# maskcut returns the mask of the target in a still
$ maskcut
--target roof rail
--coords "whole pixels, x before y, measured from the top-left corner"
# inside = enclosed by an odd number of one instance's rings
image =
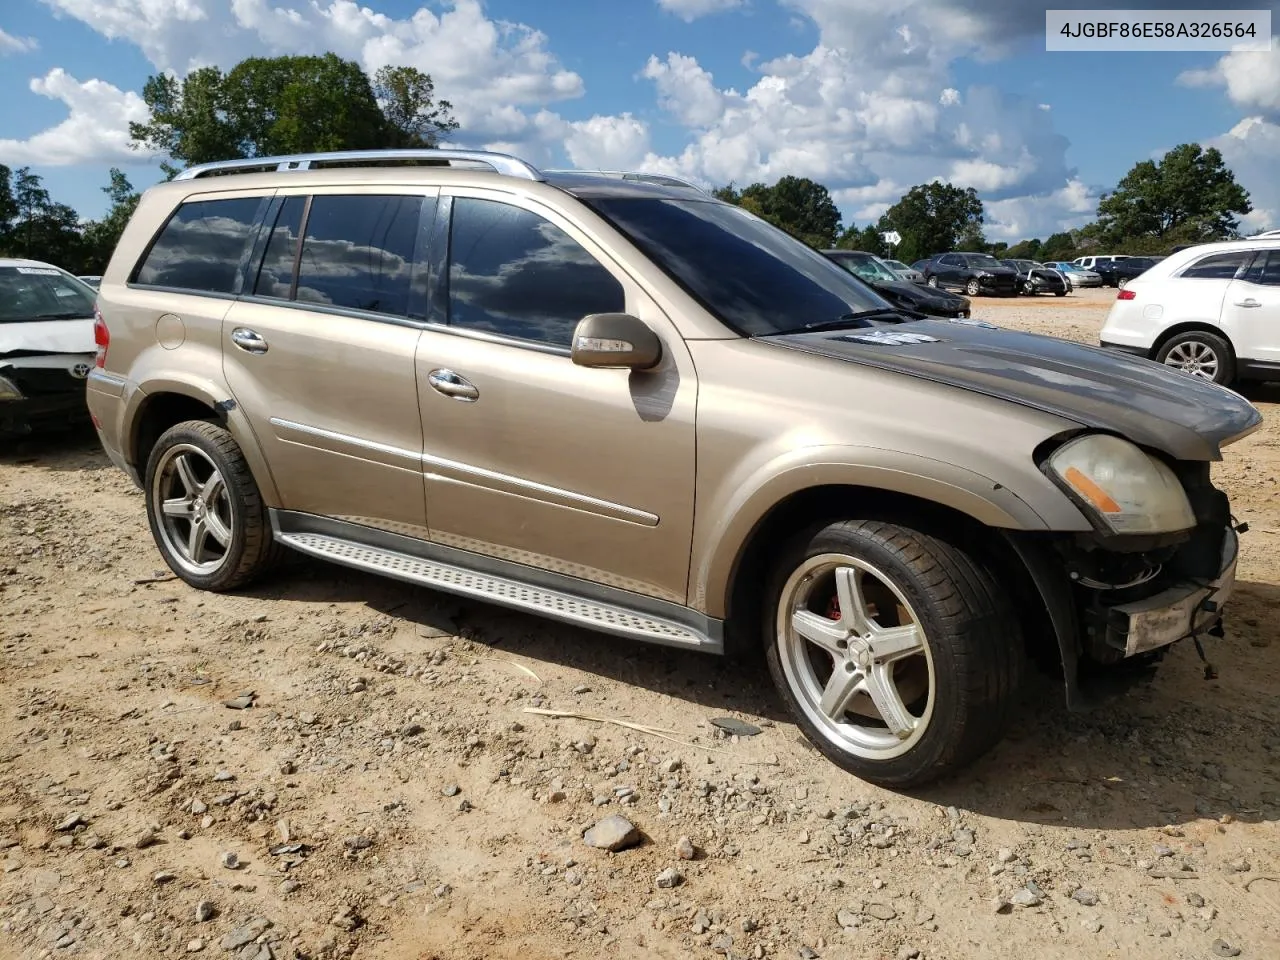
[[[350,167],[377,166],[384,163],[411,160],[459,161],[485,164],[501,175],[539,181],[545,179],[539,170],[521,159],[502,153],[474,150],[424,148],[403,149],[339,151],[229,160],[202,164],[187,168],[176,175],[175,180],[188,180],[226,174],[315,169],[335,165]]]
[[[606,177],[610,178],[651,183],[668,186],[689,188],[701,192],[705,192],[701,187],[689,180],[671,175],[655,173],[631,171],[588,170],[580,169],[557,169],[544,171],[548,173]]]

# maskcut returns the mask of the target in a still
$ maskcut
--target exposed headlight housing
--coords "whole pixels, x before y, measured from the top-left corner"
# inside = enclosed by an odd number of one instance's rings
[[[19,400],[23,398],[23,394],[16,384],[4,377],[0,375],[0,400]]]
[[[1052,454],[1045,463],[1046,468],[1101,527],[1115,534],[1157,534],[1183,531],[1195,527],[1196,519],[1184,489],[1172,470],[1164,463],[1128,441],[1111,435],[1095,434],[1072,439]]]

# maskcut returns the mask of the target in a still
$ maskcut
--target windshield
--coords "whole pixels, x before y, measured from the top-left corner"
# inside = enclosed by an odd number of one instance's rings
[[[602,197],[584,201],[626,235],[649,258],[697,299],[725,325],[744,336],[766,336],[867,311],[893,311],[892,306],[858,279],[800,241],[736,206],[710,200]]]
[[[990,255],[971,255],[965,258],[967,266],[971,267],[990,268],[1000,267],[1001,263],[994,257]]]
[[[838,256],[832,258],[836,263],[859,278],[869,282],[896,282],[900,279],[889,267],[872,255]]]
[[[94,303],[93,291],[69,274],[50,266],[18,266],[0,267],[0,323],[86,318],[93,317]]]

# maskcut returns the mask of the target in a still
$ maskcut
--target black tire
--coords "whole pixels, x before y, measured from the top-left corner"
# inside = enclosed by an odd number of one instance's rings
[[[273,538],[266,506],[239,445],[225,428],[209,421],[186,421],[172,427],[159,437],[148,458],[144,478],[144,491],[150,528],[158,549],[169,567],[177,576],[193,587],[214,592],[229,591],[246,585],[259,578],[277,565],[284,551]],[[223,528],[230,532],[229,540],[215,566],[207,570],[193,570],[179,548],[171,543],[162,518],[163,488],[169,479],[156,476],[162,466],[172,462],[175,450],[201,454],[219,473],[225,488]]]
[[[977,297],[980,293],[980,283],[975,279],[971,279],[966,282],[964,289],[966,294],[971,297]]]
[[[1067,296],[1068,290],[1064,289],[1055,291],[1055,295],[1059,297]]]
[[[1174,353],[1175,359],[1181,347],[1184,351],[1198,347],[1212,351],[1215,367],[1212,377],[1205,378],[1224,386],[1228,386],[1234,382],[1236,377],[1236,363],[1233,350],[1229,342],[1218,334],[1205,330],[1190,330],[1176,335],[1161,345],[1154,358],[1158,362],[1179,369],[1184,369],[1176,363],[1170,361],[1170,355]],[[1191,375],[1204,376],[1192,371],[1184,371]]]
[[[989,570],[972,555],[951,542],[909,527],[875,520],[849,520],[814,528],[800,534],[782,550],[768,583],[764,602],[766,658],[774,681],[791,714],[808,739],[830,760],[861,779],[890,788],[916,787],[944,777],[972,762],[1002,738],[1022,676],[1025,654],[1018,618],[1006,594]],[[788,643],[779,627],[791,621],[791,585],[799,571],[829,553],[843,555],[873,566],[891,581],[914,612],[916,624],[923,629],[933,666],[933,708],[922,735],[904,754],[884,760],[860,756],[833,741],[810,718],[792,686],[783,663]],[[787,602],[785,618],[780,607]]]

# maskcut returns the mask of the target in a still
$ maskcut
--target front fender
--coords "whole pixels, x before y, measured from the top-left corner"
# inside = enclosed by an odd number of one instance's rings
[[[777,504],[805,490],[826,486],[862,487],[906,495],[949,507],[991,527],[1024,530],[1047,530],[1051,525],[1025,501],[1003,485],[965,468],[917,455],[873,447],[821,446],[795,449],[754,467],[748,475],[723,483],[706,504],[698,504],[689,604],[713,617],[726,616],[732,577],[740,555],[754,530]]]

